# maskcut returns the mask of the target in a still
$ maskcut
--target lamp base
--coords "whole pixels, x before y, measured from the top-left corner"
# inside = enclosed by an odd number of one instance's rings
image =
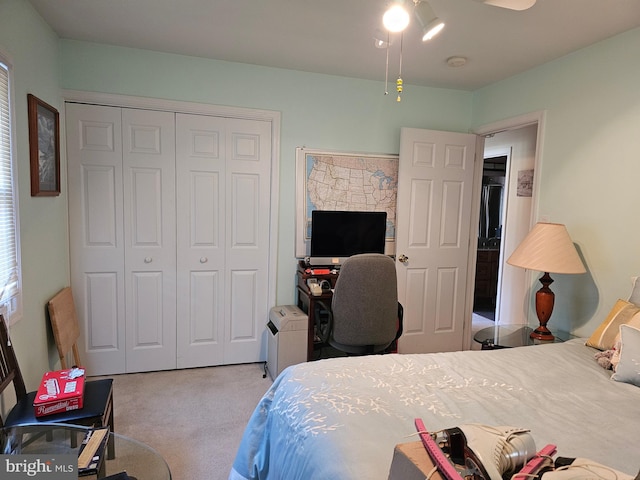
[[[553,334],[548,330],[546,326],[541,325],[530,333],[530,338],[536,339],[542,341],[550,341],[548,342],[554,341],[555,338]]]
[[[530,334],[530,337],[542,341],[554,341],[554,336],[553,335],[546,326],[551,316],[554,307],[555,295],[549,286],[553,281],[548,272],[546,272],[539,280],[542,286],[536,293],[536,311],[539,322],[539,326]]]

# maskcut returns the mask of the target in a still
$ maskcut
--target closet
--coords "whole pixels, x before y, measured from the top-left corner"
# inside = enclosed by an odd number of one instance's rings
[[[270,228],[272,188],[272,125],[271,121],[147,109],[70,103],[66,103],[71,275],[71,282],[83,331],[81,347],[89,375],[122,373],[263,361],[263,335],[269,300]]]

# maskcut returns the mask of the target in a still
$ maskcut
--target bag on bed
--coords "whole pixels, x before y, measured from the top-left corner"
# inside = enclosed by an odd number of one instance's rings
[[[487,480],[501,480],[519,471],[536,453],[535,443],[528,429],[505,426],[497,427],[479,424],[466,424],[440,432],[449,457],[454,464],[464,465],[473,472],[474,477],[483,478]]]
[[[640,478],[640,472],[634,477],[588,459],[582,458],[577,458],[557,457],[555,461],[555,469],[542,475],[542,480],[591,480],[595,479],[616,480],[632,480]]]

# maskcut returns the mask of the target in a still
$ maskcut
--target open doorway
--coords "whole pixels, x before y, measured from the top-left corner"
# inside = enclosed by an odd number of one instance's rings
[[[506,199],[505,188],[507,167],[510,151],[506,151],[502,154],[495,156],[489,156],[485,153],[483,169],[478,230],[477,258],[474,293],[474,306],[473,313],[485,319],[494,321],[497,303],[500,251]]]
[[[522,324],[527,322],[527,312],[529,297],[526,271],[509,265],[505,262],[531,228],[534,215],[534,204],[537,182],[535,176],[539,138],[540,118],[525,123],[502,124],[481,132],[485,137],[484,159],[487,167],[483,180],[488,184],[499,184],[503,179],[497,180],[495,163],[504,162],[504,181],[500,197],[500,212],[493,214],[485,230],[478,224],[478,251],[476,271],[476,293],[472,318],[472,331],[496,324]],[[497,196],[498,187],[490,187],[486,190]],[[491,280],[490,284],[482,284],[483,279]],[[479,209],[485,208],[480,200]]]

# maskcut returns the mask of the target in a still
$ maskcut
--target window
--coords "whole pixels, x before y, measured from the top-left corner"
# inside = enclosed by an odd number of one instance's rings
[[[14,182],[15,169],[13,161],[13,122],[11,114],[10,75],[10,69],[9,62],[0,54],[0,312],[9,323],[15,323],[21,314],[21,285],[19,255],[19,239],[17,207],[17,182]]]

